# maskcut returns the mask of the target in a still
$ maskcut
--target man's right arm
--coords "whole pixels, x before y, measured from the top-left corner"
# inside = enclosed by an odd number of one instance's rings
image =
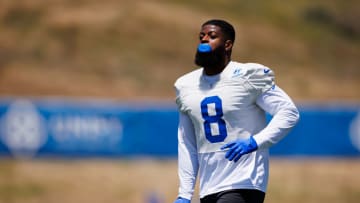
[[[193,125],[190,118],[186,113],[180,112],[179,115],[178,138],[178,173],[180,186],[179,184],[179,197],[190,200],[192,197],[194,191],[199,164],[198,166],[198,160],[196,142],[195,134]]]

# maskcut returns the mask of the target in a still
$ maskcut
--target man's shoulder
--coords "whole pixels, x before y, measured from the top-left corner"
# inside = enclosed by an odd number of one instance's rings
[[[228,71],[230,74],[232,78],[249,78],[256,75],[267,75],[271,70],[267,67],[259,63],[245,63],[235,62],[233,61],[230,68],[230,72]]]
[[[255,77],[272,77],[274,76],[274,72],[268,67],[262,64],[258,63],[246,63],[245,65],[248,71],[247,71],[250,76]]]
[[[264,65],[259,63],[250,62],[246,63],[234,62],[232,63],[236,66],[234,67],[238,67],[249,70],[256,70],[260,69],[262,70],[266,68],[268,68]]]
[[[270,89],[275,83],[274,81],[275,77],[274,72],[269,68],[268,67],[258,63],[243,63],[243,69],[244,69],[242,77],[247,81],[250,86],[249,87],[249,88],[257,91],[258,92],[262,93]]]
[[[190,85],[197,84],[202,74],[202,68],[197,68],[199,69],[194,70],[179,77],[175,82],[175,86],[178,87]]]

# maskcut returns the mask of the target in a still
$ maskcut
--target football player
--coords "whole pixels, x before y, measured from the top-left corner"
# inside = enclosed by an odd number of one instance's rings
[[[223,20],[214,19],[206,22],[202,25],[199,35],[199,43],[195,57],[195,63],[199,68],[177,79],[175,86],[177,95],[176,100],[179,111],[178,138],[178,160],[179,192],[175,203],[190,203],[197,178],[199,178],[200,199],[201,203],[263,203],[265,196],[269,174],[269,148],[281,140],[296,124],[299,118],[299,113],[293,102],[285,92],[274,83],[274,72],[269,68],[263,65],[255,63],[240,63],[232,60],[231,56],[235,38],[235,31],[232,25]],[[267,123],[266,112],[272,115],[272,119]]]

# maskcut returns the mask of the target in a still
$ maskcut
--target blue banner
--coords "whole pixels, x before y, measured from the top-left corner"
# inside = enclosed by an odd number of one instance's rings
[[[277,155],[317,156],[360,156],[360,105],[342,104],[323,104],[316,104],[299,106],[300,116],[300,120],[296,127],[290,132],[288,136],[273,147],[271,149],[272,154]]]
[[[51,156],[74,157],[132,157],[136,156],[173,157],[177,156],[177,130],[178,114],[175,104],[167,102],[147,103],[120,103],[105,101],[95,101],[43,100],[13,99],[0,99],[0,154],[18,157]],[[317,105],[303,106],[299,107],[301,117],[297,126],[281,141],[270,149],[273,155],[302,156],[360,156],[360,106],[340,105]]]
[[[0,145],[0,153],[23,157],[47,155],[74,156],[173,156],[177,155],[177,124],[178,120],[176,111],[174,105],[165,104],[120,104],[108,102],[96,102],[48,100],[44,101],[31,100],[2,100],[0,103],[0,136],[1,140]]]

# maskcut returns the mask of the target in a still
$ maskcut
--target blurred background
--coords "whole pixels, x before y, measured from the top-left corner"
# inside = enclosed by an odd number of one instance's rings
[[[177,194],[177,143],[176,138],[177,114],[174,102],[175,95],[173,84],[178,77],[196,68],[193,62],[200,27],[203,22],[212,18],[225,19],[234,25],[237,33],[232,59],[241,62],[254,62],[261,63],[273,69],[276,75],[276,83],[290,95],[299,108],[301,115],[301,122],[288,136],[271,150],[272,155],[270,181],[266,202],[327,202],[356,203],[360,198],[360,176],[356,171],[360,171],[360,23],[360,2],[355,0],[305,0],[301,1],[257,0],[200,0],[196,1],[134,0],[1,0],[0,8],[0,202],[112,202],[155,203],[172,202]],[[196,194],[193,202],[199,202]]]

